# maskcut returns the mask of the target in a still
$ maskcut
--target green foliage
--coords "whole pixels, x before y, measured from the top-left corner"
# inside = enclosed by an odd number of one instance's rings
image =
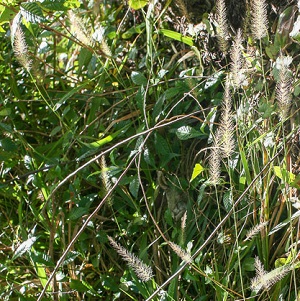
[[[129,0],[128,3],[128,4],[130,7],[131,8],[136,10],[139,9],[143,8],[149,1],[147,0]]]
[[[193,46],[193,39],[190,37],[186,37],[179,33],[171,30],[165,29],[161,29],[160,32],[161,33],[165,36],[170,38],[184,43],[190,46]]]
[[[51,0],[22,2],[4,0],[0,5],[0,156],[1,161],[0,218],[2,229],[0,240],[0,300],[169,300],[271,300],[299,298],[297,230],[299,215],[299,147],[299,79],[299,10],[297,5],[285,6],[273,3],[272,11],[260,0],[240,10],[238,16],[245,10],[240,40],[235,21],[226,29],[226,24],[236,12],[222,0],[218,0],[218,10],[206,1],[192,1],[186,7],[184,1],[108,1]],[[270,14],[252,24],[268,27],[258,34],[252,32],[251,20],[266,11]],[[213,13],[226,15],[212,18]]]

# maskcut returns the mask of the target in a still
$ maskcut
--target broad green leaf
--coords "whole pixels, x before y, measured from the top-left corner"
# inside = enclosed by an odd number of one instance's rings
[[[156,134],[155,141],[155,147],[157,154],[164,156],[164,155],[168,155],[171,151],[168,143],[167,140],[160,135],[158,134]]]
[[[144,147],[144,151],[143,153],[144,159],[146,163],[153,167],[156,167],[154,157],[152,153],[147,146],[145,149]]]
[[[200,132],[189,126],[183,126],[179,128],[178,128],[176,132],[177,137],[181,140],[186,140],[197,137],[201,137],[205,136],[206,138],[206,135]]]
[[[289,263],[288,258],[281,258],[283,257],[276,259],[275,264],[275,268],[278,268],[284,266]]]
[[[37,263],[38,262],[33,262],[33,263],[35,267],[36,272],[41,283],[44,288],[47,282],[47,275],[46,270],[43,264]],[[49,291],[49,286],[47,290]]]
[[[176,96],[179,92],[180,91],[178,87],[174,87],[167,89],[165,92],[165,99],[167,100],[172,98]]]
[[[174,157],[179,156],[179,155],[172,152],[172,150],[171,150],[168,142],[165,138],[160,135],[156,133],[155,140],[155,150],[157,155],[159,155],[160,161],[160,168],[162,168],[171,161]]]
[[[86,207],[73,207],[68,216],[69,219],[72,220],[76,220],[80,218],[84,215],[88,213],[88,208]]]
[[[48,254],[39,252],[33,252],[30,257],[31,258],[33,262],[43,264],[47,266],[55,266],[55,265],[52,259]]]
[[[147,0],[129,0],[128,3],[128,4],[130,7],[131,8],[135,10],[141,9],[142,8],[147,5],[149,1]]]
[[[223,202],[224,206],[228,213],[232,207],[233,204],[232,195],[230,191],[228,191],[224,193],[223,198]]]
[[[51,131],[50,136],[52,137],[56,135],[56,134],[62,130],[62,127],[61,126],[57,126]]]
[[[16,13],[9,8],[8,7],[4,7],[4,9],[1,13],[0,18],[0,24],[3,24],[9,22],[13,19],[16,14]]]
[[[39,237],[32,237],[20,244],[20,245],[16,250],[12,258],[12,260],[14,260],[18,258],[24,254],[25,252],[29,251],[37,239]]]
[[[152,116],[153,120],[158,120],[160,116],[160,115],[164,113],[163,107],[166,99],[165,100],[165,95],[161,95],[156,101],[153,109]]]
[[[138,85],[145,85],[147,84],[147,80],[145,76],[142,73],[134,71],[131,74],[131,78],[134,83]]]
[[[12,133],[13,131],[12,126],[11,128],[11,124],[7,124],[0,122],[0,129],[9,132],[7,133]]]
[[[297,175],[297,176],[289,171],[286,170],[279,166],[274,166],[274,171],[276,176],[292,187],[299,189],[300,189],[300,175]]]
[[[42,2],[41,1],[40,5],[44,10],[49,11],[64,11],[69,9],[64,5],[66,1],[64,0],[46,0]]]
[[[289,36],[294,26],[296,12],[298,10],[296,5],[292,5],[292,6],[287,7],[280,15],[278,20],[276,34],[275,33],[274,45],[278,50],[281,49],[285,48],[290,42],[290,36]]]
[[[68,8],[69,9],[75,8],[79,8],[81,4],[82,3],[78,0],[66,0],[64,6]],[[56,0],[52,0],[54,1]]]
[[[123,39],[128,39],[132,37],[132,35],[141,33],[144,29],[145,27],[145,23],[142,23],[142,24],[135,26],[132,27],[123,33],[122,36]]]
[[[296,97],[300,95],[300,86],[296,86],[294,89],[294,94]]]
[[[162,29],[158,32],[161,33],[167,37],[171,38],[178,41],[182,42],[190,46],[193,46],[194,44],[193,39],[190,37],[183,36],[182,34],[171,30],[166,29]]]
[[[279,166],[274,166],[274,171],[276,176],[278,177],[286,183],[288,184],[292,184],[296,177],[294,174]]]
[[[89,64],[92,58],[92,54],[91,51],[86,48],[81,48],[78,58],[78,63],[79,73],[81,74],[83,70],[83,68]]]
[[[44,17],[43,12],[41,8],[37,2],[24,2],[26,3],[22,3],[20,7],[20,11],[22,15],[26,20],[27,21],[31,23],[38,23],[47,21]]]
[[[243,264],[243,270],[252,272],[255,271],[254,262],[255,261],[254,258],[250,257],[248,257],[244,259]]]
[[[142,112],[144,108],[145,90],[144,86],[143,85],[139,87],[135,97],[136,104],[139,110]]]
[[[93,296],[97,296],[99,300],[100,296],[102,299],[103,295],[98,294],[90,284],[85,281],[81,280],[73,279],[71,279],[70,286],[70,288],[75,290],[79,292],[92,294]]]
[[[196,163],[194,167],[190,181],[191,183],[204,169],[204,168],[201,164],[197,163]]]
[[[77,8],[81,6],[80,5],[79,1],[75,0],[44,0],[44,1],[40,3],[40,5],[43,9],[51,11],[66,11],[73,8]]]
[[[74,261],[80,254],[79,252],[75,251],[70,251],[67,255],[62,265],[63,265],[63,266],[68,264],[72,262],[74,262]]]
[[[274,105],[271,104],[266,102],[264,102],[260,104],[257,110],[258,110],[258,112],[262,113],[262,118],[264,118],[265,119],[270,117],[272,113],[273,111],[274,113]]]
[[[18,147],[17,146],[10,138],[5,138],[0,140],[0,147],[4,148],[2,149],[8,152],[16,151]]]
[[[168,207],[164,214],[164,218],[166,223],[170,226],[174,226],[173,221],[172,215],[170,210]]]
[[[14,157],[16,153],[14,152],[9,152],[0,150],[0,161],[4,162],[8,162],[10,159]],[[1,186],[0,188],[1,190]]]
[[[129,190],[133,197],[136,198],[137,198],[140,185],[139,180],[137,175],[132,177],[129,185]]]
[[[70,286],[70,288],[82,293],[84,292],[88,292],[89,290],[90,289],[86,286],[84,284],[81,280],[73,279],[71,279]]]

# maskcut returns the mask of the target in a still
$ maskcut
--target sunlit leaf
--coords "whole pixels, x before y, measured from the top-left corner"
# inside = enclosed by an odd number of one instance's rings
[[[298,211],[294,213],[291,217],[286,219],[282,222],[278,224],[270,231],[268,235],[270,236],[271,235],[278,231],[292,222],[292,221],[300,216],[300,210],[298,210]]]
[[[74,261],[80,254],[79,252],[75,251],[70,251],[67,255],[62,265],[66,265],[72,263],[70,262],[74,262]]]
[[[131,78],[134,83],[138,85],[145,85],[147,84],[147,80],[145,76],[141,73],[136,71],[133,71],[131,74]]]
[[[191,37],[187,37],[183,35],[182,34],[171,30],[165,29],[161,29],[159,32],[163,34],[165,36],[170,38],[184,43],[190,46],[193,46],[194,44],[193,39]]]
[[[274,166],[274,169],[275,175],[285,182],[285,183],[290,184],[295,180],[296,176],[294,174],[279,166]]]
[[[36,263],[43,264],[47,266],[54,266],[53,260],[52,259],[48,254],[39,252],[32,252],[31,257],[32,260]]]
[[[300,17],[299,15],[295,23],[294,24],[293,30],[290,33],[290,37],[295,40],[299,42],[300,42]]]
[[[39,237],[31,237],[19,245],[19,246],[16,250],[12,258],[12,260],[14,260],[18,258],[24,254],[25,252],[29,251],[37,239]]]
[[[64,6],[68,8],[69,9],[75,8],[79,8],[81,3],[79,0],[66,0],[64,4]]]
[[[142,8],[147,5],[149,1],[147,0],[129,0],[128,3],[128,4],[130,7],[131,8],[135,10],[141,9]]]
[[[136,198],[137,198],[140,185],[139,180],[137,176],[133,176],[130,182],[129,186],[129,190],[133,197]]]
[[[288,6],[279,16],[278,22],[277,24],[277,28],[274,41],[274,46],[278,49],[282,49],[287,46],[290,42],[290,34],[293,29],[295,20],[295,16],[297,12],[297,7],[295,6]]]
[[[202,133],[189,126],[183,126],[179,128],[178,128],[176,132],[177,137],[181,140],[186,140],[197,137],[200,137],[207,136]]]
[[[204,169],[204,168],[201,164],[197,163],[196,163],[194,167],[190,181],[190,182],[194,180],[197,176],[201,174],[201,173]]]
[[[97,296],[102,298],[103,296],[98,294],[90,284],[85,281],[77,279],[71,279],[71,281],[69,284],[71,289],[73,289],[79,292],[93,294],[91,295]]]
[[[43,12],[41,8],[38,4],[37,2],[26,2],[21,4],[20,11],[22,15],[28,22],[33,23],[45,22],[46,20],[44,17]]]
[[[8,7],[4,7],[4,10],[1,12],[0,17],[0,24],[2,24],[10,22],[16,14],[15,12]]]
[[[46,10],[55,11],[65,11],[73,8],[77,8],[80,7],[80,2],[76,0],[44,0],[44,1],[40,3],[41,7]]]

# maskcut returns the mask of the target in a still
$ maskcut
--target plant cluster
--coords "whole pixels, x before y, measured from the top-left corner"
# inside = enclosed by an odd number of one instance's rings
[[[0,241],[0,300],[282,300],[296,300],[300,299],[298,246],[299,228],[299,99],[300,1],[288,1],[283,4],[264,0],[242,1],[236,7],[229,1],[182,1],[131,0],[127,1],[57,0],[29,1],[3,0],[0,6],[0,116],[0,154],[1,162],[0,219],[2,226]],[[192,12],[193,5],[200,5]]]

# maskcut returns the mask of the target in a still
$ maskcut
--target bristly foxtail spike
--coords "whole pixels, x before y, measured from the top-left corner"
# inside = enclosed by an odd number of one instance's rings
[[[217,37],[220,48],[226,54],[229,47],[229,41],[228,43],[229,36],[229,32],[227,18],[227,11],[225,3],[225,0],[217,0],[216,5],[216,20],[218,24],[217,31]]]
[[[281,55],[276,61],[276,66],[278,70],[279,68],[279,74],[275,92],[276,92],[276,99],[277,99],[280,111],[280,116],[283,121],[288,117],[290,108],[292,101],[292,84],[293,80],[292,77],[292,73],[288,66],[292,63],[292,58],[289,56],[284,57],[286,56]]]
[[[192,263],[193,261],[191,254],[182,249],[181,247],[176,244],[172,242],[169,242],[169,244],[172,250],[184,261],[188,263]]]
[[[267,36],[268,28],[267,6],[267,5],[265,0],[252,0],[251,7],[251,14],[252,34],[254,38],[259,40]]]
[[[151,267],[147,265],[143,262],[137,257],[133,254],[127,250],[115,241],[112,237],[108,236],[109,241],[112,246],[122,258],[123,260],[127,262],[128,266],[132,268],[136,274],[139,279],[144,282],[146,282],[152,279],[153,277],[153,272]]]
[[[22,66],[29,72],[31,68],[32,64],[32,60],[29,59],[28,48],[25,38],[24,32],[22,30],[20,25],[19,25],[16,30],[14,36],[13,47],[16,57]]]
[[[264,290],[268,290],[276,283],[286,276],[293,268],[293,264],[288,264],[275,269],[269,272],[265,271],[263,266],[259,258],[257,257],[255,258],[255,262],[254,264],[256,272],[256,276],[251,280],[251,290],[257,293],[261,290],[264,289]]]
[[[235,89],[236,89],[242,86],[242,85],[245,80],[245,76],[243,68],[242,44],[242,33],[241,29],[238,29],[238,30],[230,51],[231,63],[231,68],[230,72],[232,80],[232,84]]]
[[[185,242],[185,238],[186,234],[185,236],[186,226],[187,216],[187,212],[186,210],[181,218],[181,227],[180,236],[179,240],[181,245],[183,245]]]
[[[261,230],[265,228],[265,227],[268,223],[268,221],[264,222],[258,224],[253,227],[247,232],[245,241],[250,240],[256,236]]]
[[[71,30],[78,40],[85,45],[90,46],[92,46],[93,43],[92,42],[91,36],[85,29],[83,24],[84,24],[82,19],[76,15],[73,11],[69,10],[68,14],[70,22],[71,22]]]
[[[221,124],[219,128],[219,133],[217,133],[220,137],[219,139],[221,143],[219,146],[221,151],[222,156],[225,158],[229,158],[233,153],[235,149],[234,129],[235,129],[234,124],[232,109],[232,102],[230,90],[230,86],[228,76],[225,84],[225,88],[222,105]]]
[[[108,170],[106,162],[105,156],[101,156],[100,159],[101,160],[97,162],[99,163],[101,170],[101,179],[106,192],[107,193],[111,190],[112,186],[112,184],[108,174]],[[109,205],[111,205],[111,197],[109,197],[108,200]]]
[[[217,144],[219,143],[215,141],[209,158],[209,181],[211,184],[216,186],[216,185],[220,183],[221,173],[221,159],[219,146]]]

